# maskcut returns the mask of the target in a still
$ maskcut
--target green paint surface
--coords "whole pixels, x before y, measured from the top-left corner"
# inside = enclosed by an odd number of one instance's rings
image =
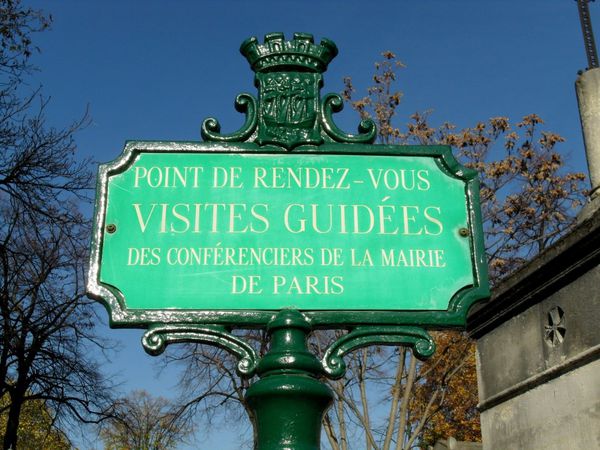
[[[450,175],[438,158],[427,156],[394,156],[301,154],[178,153],[140,152],[127,170],[109,176],[104,226],[116,224],[116,233],[103,232],[99,281],[120,291],[127,309],[268,310],[291,308],[306,310],[447,310],[450,299],[461,289],[475,284],[469,238],[460,235],[459,229],[469,227],[465,181]]]

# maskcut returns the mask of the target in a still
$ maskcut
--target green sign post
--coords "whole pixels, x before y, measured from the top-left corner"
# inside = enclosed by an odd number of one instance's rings
[[[223,136],[217,120],[207,118],[202,127],[203,142],[128,142],[120,158],[100,167],[94,237],[88,292],[107,306],[112,327],[147,327],[142,344],[150,354],[160,354],[168,343],[187,341],[212,343],[238,356],[241,375],[262,377],[248,389],[247,399],[254,412],[258,449],[319,449],[320,422],[333,394],[318,378],[344,376],[343,355],[354,349],[373,344],[408,345],[421,359],[433,355],[434,344],[426,328],[463,327],[470,306],[489,295],[480,221],[477,174],[457,163],[448,146],[374,146],[375,128],[371,121],[362,121],[357,135],[346,135],[333,123],[332,114],[343,107],[340,97],[332,93],[321,99],[322,74],[338,50],[329,39],[316,46],[311,35],[297,33],[290,42],[277,33],[266,35],[264,45],[251,38],[240,47],[255,72],[259,96],[240,94],[235,107],[246,114],[245,124],[238,132]],[[328,349],[321,362],[306,349],[306,337],[313,328],[344,328],[350,331]],[[271,337],[271,349],[260,361],[251,346],[228,331],[232,328],[266,327]]]

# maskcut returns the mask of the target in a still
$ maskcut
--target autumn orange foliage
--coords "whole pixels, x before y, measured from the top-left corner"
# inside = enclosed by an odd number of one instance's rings
[[[428,414],[421,438],[423,444],[433,445],[438,439],[445,439],[451,436],[459,440],[468,441],[481,441],[479,414],[476,406],[478,395],[474,342],[461,333],[457,332],[439,332],[434,335],[437,346],[437,351],[435,357],[423,363],[418,372],[424,381],[416,388],[412,404],[414,416],[422,417],[424,407],[434,397],[430,414]],[[436,396],[435,391],[441,387],[441,393]]]

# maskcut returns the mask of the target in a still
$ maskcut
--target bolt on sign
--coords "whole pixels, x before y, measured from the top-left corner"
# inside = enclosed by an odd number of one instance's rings
[[[240,46],[254,73],[259,97],[243,93],[236,98],[236,109],[246,114],[245,125],[237,132],[222,135],[216,119],[205,119],[202,128],[203,142],[129,141],[119,159],[100,166],[88,292],[107,306],[113,326],[147,326],[154,323],[199,323],[264,326],[277,310],[296,309],[311,318],[312,325],[392,324],[430,327],[463,326],[469,306],[489,295],[483,246],[476,173],[458,164],[447,146],[373,145],[377,133],[371,120],[361,121],[357,134],[346,134],[335,125],[332,115],[343,108],[339,94],[319,95],[325,69],[338,52],[334,43],[324,38],[317,46],[311,35],[298,33],[288,42],[278,33],[272,33],[261,44],[253,37]]]

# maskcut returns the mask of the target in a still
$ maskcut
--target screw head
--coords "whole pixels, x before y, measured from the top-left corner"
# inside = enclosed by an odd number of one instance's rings
[[[116,232],[116,225],[114,224],[108,224],[106,227],[106,231],[111,234]]]
[[[468,237],[470,233],[468,229],[464,227],[463,227],[458,230],[460,237]]]

